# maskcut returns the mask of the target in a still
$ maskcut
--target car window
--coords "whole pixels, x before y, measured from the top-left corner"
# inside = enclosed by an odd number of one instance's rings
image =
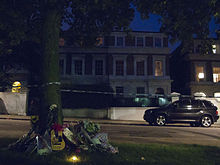
[[[179,108],[186,108],[191,107],[191,101],[188,99],[183,99],[185,100],[181,100],[179,103]]]
[[[191,103],[193,108],[198,108],[202,107],[202,104],[200,100],[192,100]]]
[[[177,101],[176,101],[172,103],[173,106],[179,109],[179,108],[181,109],[185,109],[192,110],[194,108],[200,108],[204,106],[204,105],[201,100],[185,99]],[[207,104],[209,104],[208,102]]]
[[[206,107],[213,107],[215,105],[209,101],[205,100],[202,101]]]
[[[171,106],[175,107],[175,108],[179,106],[179,101],[176,101],[171,104],[169,105]]]

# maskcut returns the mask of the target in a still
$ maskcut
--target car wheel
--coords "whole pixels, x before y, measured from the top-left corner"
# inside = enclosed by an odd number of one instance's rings
[[[201,121],[201,126],[206,127],[210,127],[212,124],[212,120],[210,116],[202,116]]]
[[[163,115],[158,115],[155,120],[156,125],[160,126],[164,126],[166,123],[166,117]]]

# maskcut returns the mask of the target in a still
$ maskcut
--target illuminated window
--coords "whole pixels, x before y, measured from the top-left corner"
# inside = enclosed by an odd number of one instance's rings
[[[199,79],[204,79],[204,73],[199,73],[198,76]]]
[[[220,67],[213,67],[213,82],[219,82],[220,80]]]
[[[75,69],[74,73],[77,75],[82,75],[82,60],[75,60],[74,63],[75,68],[73,69]]]
[[[124,61],[122,60],[117,60],[116,63],[116,75],[121,76],[125,75],[124,74]]]
[[[137,61],[136,64],[136,75],[140,76],[144,76],[144,61]]]
[[[103,60],[96,60],[95,63],[95,74],[98,75],[103,75]]]
[[[212,51],[215,55],[216,53],[216,45],[212,45]]]
[[[204,67],[202,66],[196,66],[196,79],[198,82],[204,80]]]
[[[156,60],[155,63],[155,76],[163,76],[163,62],[160,60]]]

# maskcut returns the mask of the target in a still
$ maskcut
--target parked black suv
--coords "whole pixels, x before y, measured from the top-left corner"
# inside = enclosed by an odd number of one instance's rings
[[[210,127],[213,123],[217,121],[219,117],[218,114],[217,107],[213,105],[210,101],[204,100],[200,100],[188,98],[189,99],[184,99],[180,100],[159,108],[146,110],[143,118],[151,125],[155,124],[161,126],[166,124],[167,123],[190,123],[192,127],[193,126],[197,126]]]

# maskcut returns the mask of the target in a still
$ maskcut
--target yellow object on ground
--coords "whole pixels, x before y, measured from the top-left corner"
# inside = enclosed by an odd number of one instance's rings
[[[51,146],[52,150],[57,150],[55,151],[59,150],[63,150],[65,147],[65,142],[62,135],[62,131],[58,131],[56,135],[56,133],[55,130],[51,130]]]

